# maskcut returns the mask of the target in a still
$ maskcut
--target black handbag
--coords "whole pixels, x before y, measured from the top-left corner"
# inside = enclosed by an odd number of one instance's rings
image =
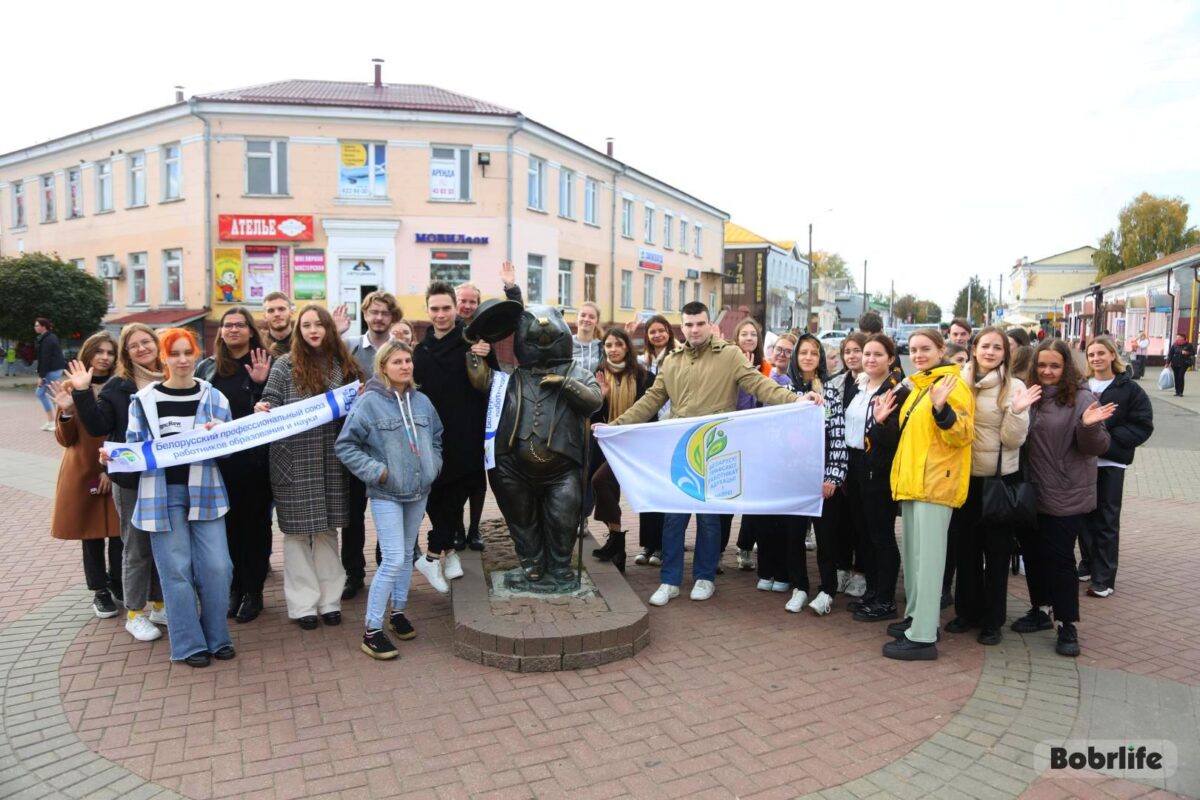
[[[1020,471],[1021,480],[1014,482],[1004,482],[1001,471],[1002,467],[1003,444],[998,454],[996,475],[983,478],[982,487],[980,524],[993,528],[1011,528],[1026,529],[1036,527],[1037,521],[1037,485],[1025,479],[1023,464]]]

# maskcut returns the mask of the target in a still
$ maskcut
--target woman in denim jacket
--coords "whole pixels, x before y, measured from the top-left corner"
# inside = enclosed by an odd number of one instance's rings
[[[371,583],[366,612],[366,629],[361,648],[370,657],[383,660],[395,658],[399,653],[383,631],[383,618],[389,595],[392,600],[391,630],[402,640],[413,639],[416,633],[404,614],[413,568],[411,557],[430,489],[442,466],[442,423],[429,399],[415,389],[411,346],[403,342],[391,340],[377,352],[373,375],[357,399],[335,444],[336,455],[354,475],[365,483],[383,559]]]

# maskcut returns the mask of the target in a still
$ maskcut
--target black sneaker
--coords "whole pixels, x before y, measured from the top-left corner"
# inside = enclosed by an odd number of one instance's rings
[[[242,601],[242,592],[239,590],[230,590],[227,612],[227,618],[234,618],[236,615]]]
[[[313,615],[309,615],[297,619],[296,621],[300,628],[304,630],[315,630],[318,626],[318,617]]]
[[[967,632],[976,626],[976,623],[956,617],[944,625],[944,630],[949,633],[959,634]]]
[[[185,658],[183,662],[189,666],[195,668],[201,668],[208,667],[211,663],[211,655],[206,651],[201,651]]]
[[[910,628],[913,621],[911,617],[906,617],[902,620],[891,624],[887,627],[887,633],[894,637],[900,637],[904,636],[905,632]]]
[[[989,646],[999,645],[1003,637],[1001,630],[992,628],[984,628],[979,634],[977,638],[977,642],[982,645]]]
[[[1077,568],[1077,577],[1079,582],[1088,582],[1091,578],[1091,571],[1088,565],[1081,563]]]
[[[402,612],[393,613],[390,619],[390,626],[393,631],[399,640],[410,640],[416,637],[416,631],[406,617]]]
[[[343,600],[349,600],[354,598],[364,587],[364,580],[362,576],[347,576],[341,598]]]
[[[1056,652],[1060,655],[1070,657],[1076,657],[1080,655],[1080,647],[1078,641],[1077,632],[1073,623],[1067,623],[1063,624],[1058,630],[1056,646]]]
[[[914,642],[905,637],[894,640],[883,645],[882,653],[885,657],[898,660],[936,660],[938,656],[936,645],[931,643]]]
[[[870,622],[883,621],[897,619],[899,615],[895,602],[888,604],[874,604],[861,609],[853,614],[853,619],[859,621]]]
[[[873,606],[877,604],[876,599],[876,593],[873,591],[867,591],[862,597],[847,603],[846,610],[851,613],[854,614]]]
[[[472,529],[467,536],[467,545],[470,550],[476,551],[480,551],[484,550],[484,544],[478,529]]]
[[[382,630],[368,630],[364,635],[360,649],[373,659],[386,660],[397,658],[399,654],[396,648]]]
[[[106,589],[95,592],[93,602],[93,609],[97,618],[112,618],[120,613],[109,590]]]
[[[1015,633],[1031,633],[1046,630],[1053,628],[1053,624],[1048,614],[1037,608],[1032,608],[1026,615],[1014,621],[1010,627]]]
[[[213,652],[213,657],[219,660],[232,660],[237,655],[233,645],[226,645]]]
[[[327,626],[336,626],[341,624],[342,616],[340,611],[332,611],[321,614],[321,619]]]

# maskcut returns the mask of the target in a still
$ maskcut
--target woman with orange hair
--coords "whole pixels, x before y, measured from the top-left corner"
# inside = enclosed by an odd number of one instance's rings
[[[233,575],[223,517],[229,511],[228,495],[214,459],[141,471],[132,525],[148,533],[170,620],[168,631],[172,659],[196,667],[207,667],[213,657],[226,661],[236,656],[226,620],[227,592]],[[160,340],[165,380],[148,385],[135,394],[130,405],[126,442],[134,443],[170,437],[232,420],[227,399],[208,383],[193,377],[200,350],[190,330],[177,328],[164,331]]]

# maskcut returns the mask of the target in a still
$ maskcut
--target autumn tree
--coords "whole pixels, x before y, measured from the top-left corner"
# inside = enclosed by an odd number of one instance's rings
[[[843,257],[836,253],[829,253],[825,251],[814,251],[812,255],[813,267],[813,278],[818,279],[824,277],[835,279],[848,279],[851,290],[856,289],[856,283]]]
[[[977,276],[972,276],[968,282],[957,295],[953,309],[953,317],[958,318],[965,318],[974,324],[985,319],[987,311],[987,290]],[[970,309],[968,309],[968,294],[970,294]]]
[[[940,322],[942,313],[939,305],[927,300],[921,300],[909,293],[895,299],[893,306],[893,314],[898,323],[923,324]]]
[[[0,337],[16,340],[33,340],[33,321],[42,315],[53,322],[55,331],[65,344],[74,338],[87,336],[99,329],[108,304],[104,282],[54,255],[40,253],[27,253],[16,257],[0,259],[0,296],[5,300],[0,306]]]
[[[1162,257],[1200,243],[1200,233],[1195,226],[1188,227],[1189,205],[1179,197],[1160,197],[1144,192],[1120,210],[1117,228],[1106,233],[1098,240],[1098,251],[1092,256],[1100,278]]]

